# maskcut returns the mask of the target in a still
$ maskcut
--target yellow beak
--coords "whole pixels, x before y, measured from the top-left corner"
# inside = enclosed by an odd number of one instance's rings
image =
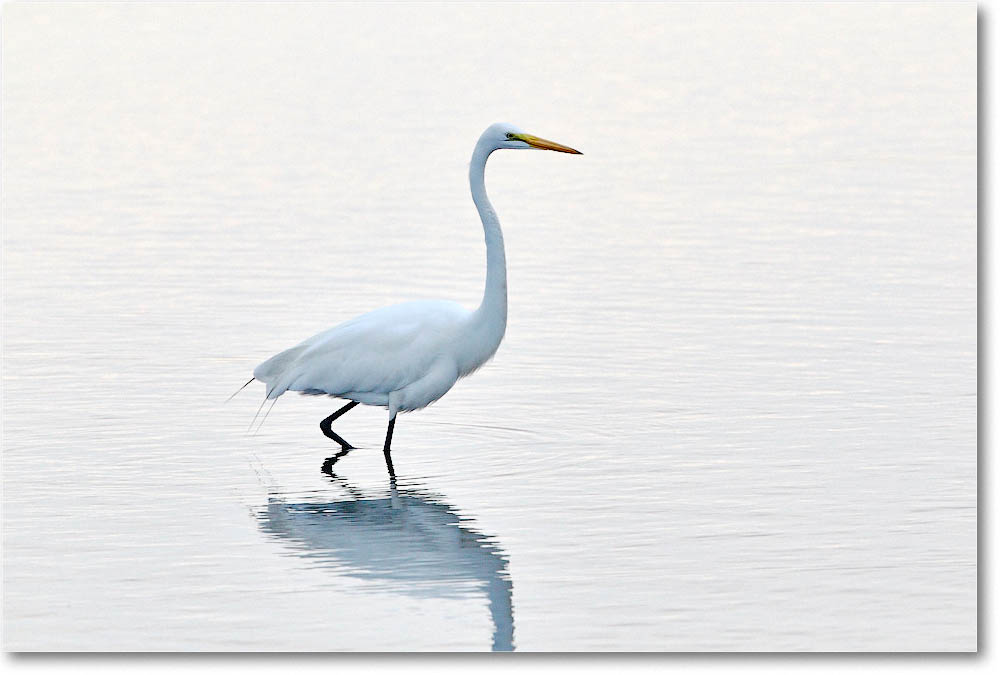
[[[536,148],[574,154],[584,154],[577,150],[557,143],[528,134],[514,134],[510,137],[524,142]]]

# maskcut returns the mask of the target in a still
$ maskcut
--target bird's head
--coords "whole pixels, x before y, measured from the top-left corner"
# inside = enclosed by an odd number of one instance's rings
[[[504,123],[494,123],[483,134],[481,141],[487,140],[495,149],[536,149],[551,150],[573,154],[583,154],[577,150],[527,133],[512,124]]]

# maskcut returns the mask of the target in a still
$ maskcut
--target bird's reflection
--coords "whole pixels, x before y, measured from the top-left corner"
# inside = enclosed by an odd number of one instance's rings
[[[299,555],[334,565],[340,572],[367,579],[390,582],[395,590],[414,595],[454,596],[473,590],[486,593],[494,627],[493,651],[513,651],[512,583],[509,577],[506,556],[488,537],[471,529],[452,507],[414,485],[403,487],[391,484],[388,494],[378,498],[367,497],[331,472],[330,478],[352,498],[341,501],[290,503],[273,495],[258,515],[262,530],[289,544]]]

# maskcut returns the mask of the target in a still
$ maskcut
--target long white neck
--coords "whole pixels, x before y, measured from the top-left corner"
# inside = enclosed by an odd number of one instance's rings
[[[495,340],[489,355],[495,352],[505,332],[507,317],[507,290],[506,263],[503,236],[498,218],[488,198],[485,187],[485,166],[489,156],[496,147],[484,137],[477,143],[471,160],[469,177],[472,196],[482,221],[487,249],[487,268],[485,289],[482,302],[474,315],[474,321],[484,332],[483,338],[491,343]]]

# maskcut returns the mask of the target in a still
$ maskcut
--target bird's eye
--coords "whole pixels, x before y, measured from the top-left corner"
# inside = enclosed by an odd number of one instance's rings
[[[513,133],[509,132],[507,133],[506,134],[506,138],[510,140],[511,139],[513,139],[514,135]]]

